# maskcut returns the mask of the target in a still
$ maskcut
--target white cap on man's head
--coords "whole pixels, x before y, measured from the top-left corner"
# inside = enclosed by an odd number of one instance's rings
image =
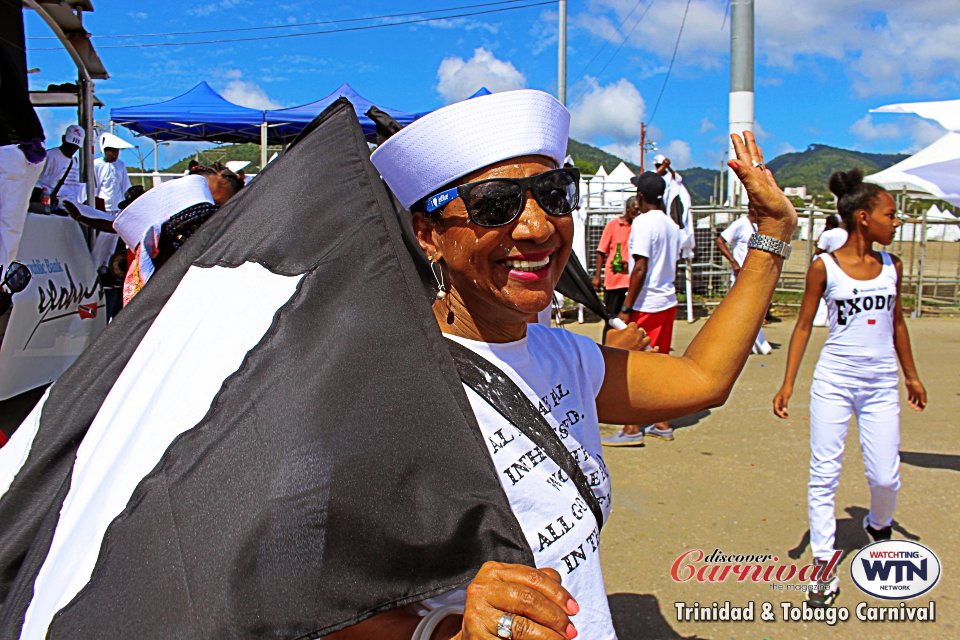
[[[654,158],[654,165],[657,166],[661,165],[666,159],[666,157],[662,154],[657,154]]]
[[[559,168],[563,163],[568,141],[570,114],[562,104],[549,94],[534,90],[516,90],[471,98],[434,111],[408,125],[379,146],[372,154],[371,160],[402,205],[407,208],[460,177],[505,159],[528,155],[541,155],[552,159]]]
[[[100,135],[99,142],[100,149],[102,153],[107,148],[124,149],[133,147],[133,145],[115,135],[108,132],[106,132]]]
[[[85,138],[85,132],[83,128],[76,124],[72,124],[67,127],[63,135],[63,141],[65,142],[79,147],[82,146]]]

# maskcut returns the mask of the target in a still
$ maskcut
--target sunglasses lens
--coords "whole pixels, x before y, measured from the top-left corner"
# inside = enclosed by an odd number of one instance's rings
[[[466,205],[475,223],[485,226],[498,226],[508,223],[515,218],[521,209],[522,203],[522,193],[518,184],[508,180],[498,180],[494,179],[475,184],[470,190]]]
[[[573,175],[565,170],[558,170],[540,174],[533,188],[533,192],[537,201],[549,215],[559,216],[569,214],[578,206],[578,184]]]

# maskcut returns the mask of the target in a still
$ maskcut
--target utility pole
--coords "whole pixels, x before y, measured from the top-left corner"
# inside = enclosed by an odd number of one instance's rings
[[[754,126],[754,0],[731,0],[731,34],[729,112],[729,132],[739,134],[746,130],[753,130]],[[732,169],[727,169],[727,197],[731,206],[736,206],[742,202],[742,186]],[[731,142],[728,147],[729,157],[734,159],[735,153]]]
[[[566,105],[566,34],[567,12],[567,0],[559,0],[558,47],[558,99],[562,104]]]
[[[641,121],[640,146],[640,169],[641,175],[645,170],[645,150],[646,146],[645,123]]]

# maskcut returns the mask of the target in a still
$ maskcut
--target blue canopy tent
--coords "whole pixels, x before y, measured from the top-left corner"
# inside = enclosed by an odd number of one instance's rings
[[[260,142],[264,120],[264,112],[232,103],[213,90],[206,82],[200,82],[186,93],[166,101],[152,104],[111,109],[111,121],[129,129],[139,136],[144,136],[157,141]]]
[[[365,115],[371,106],[376,106],[396,120],[404,127],[430,111],[410,113],[377,105],[359,94],[348,84],[343,84],[335,91],[319,100],[295,107],[266,111],[266,120],[270,128],[270,135],[288,142],[293,140],[315,117],[340,97],[345,97],[353,104],[364,134],[368,139],[374,139],[376,134],[375,123]]]

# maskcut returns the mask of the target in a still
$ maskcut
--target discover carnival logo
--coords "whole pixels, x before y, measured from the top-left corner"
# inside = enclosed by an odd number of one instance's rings
[[[940,578],[941,570],[940,560],[934,552],[921,544],[907,540],[883,540],[864,547],[854,557],[850,566],[851,579],[864,592],[880,599],[910,599],[925,593],[934,587]]]

